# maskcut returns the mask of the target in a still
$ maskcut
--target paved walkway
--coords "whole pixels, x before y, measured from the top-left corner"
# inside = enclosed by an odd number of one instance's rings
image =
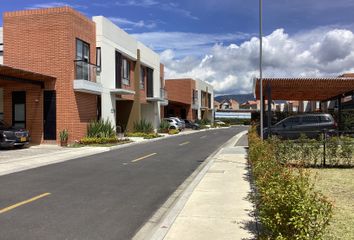
[[[256,239],[256,226],[254,217],[252,217],[253,206],[246,198],[251,191],[248,167],[246,158],[247,152],[244,146],[248,142],[240,135],[236,138],[240,146],[235,146],[235,142],[232,142],[220,150],[210,161],[203,171],[199,174],[200,180],[182,205],[179,210],[171,210],[180,212],[174,218],[170,216],[165,219],[159,226],[151,239],[178,240],[200,240],[211,239],[216,240],[227,239],[231,240],[246,239]],[[181,202],[186,197],[182,195]],[[180,202],[175,205],[181,205]]]

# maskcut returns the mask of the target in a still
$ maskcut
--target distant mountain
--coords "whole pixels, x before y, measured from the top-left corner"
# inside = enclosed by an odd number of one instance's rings
[[[241,94],[227,95],[223,95],[215,97],[214,100],[220,102],[226,99],[232,99],[236,100],[239,104],[246,102],[246,101],[255,100],[255,98],[253,94],[251,93],[249,94]]]

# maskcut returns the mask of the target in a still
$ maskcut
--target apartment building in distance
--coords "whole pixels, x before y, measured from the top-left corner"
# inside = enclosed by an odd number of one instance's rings
[[[165,79],[165,86],[168,93],[168,105],[166,106],[164,111],[165,117],[170,117],[175,116],[179,117],[183,119],[193,120],[202,119],[207,119],[213,122],[214,114],[214,103],[213,105],[214,94],[212,85],[204,81],[188,78],[181,79]]]
[[[153,123],[156,128],[159,123],[161,107],[159,103],[166,103],[163,88],[163,75],[160,71],[160,60],[157,54],[130,36],[107,19],[103,17],[95,17],[91,20],[69,7],[28,10],[3,13],[3,27],[0,32],[0,107],[0,117],[10,124],[29,129],[34,143],[57,143],[60,130],[67,129],[69,133],[69,143],[82,138],[86,133],[88,123],[99,118],[109,119],[115,127],[119,125],[123,130],[131,130],[133,123],[145,118]]]

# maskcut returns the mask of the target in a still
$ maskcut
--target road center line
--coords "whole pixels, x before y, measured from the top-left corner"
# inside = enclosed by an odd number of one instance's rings
[[[154,153],[147,155],[136,159],[131,161],[132,162],[136,162],[144,159],[152,156],[157,154],[158,153]]]
[[[51,193],[44,193],[42,194],[29,199],[15,204],[2,209],[0,209],[0,214],[1,214],[14,209],[21,206],[32,202],[44,197],[51,195]]]
[[[188,141],[184,142],[178,145],[181,146],[182,146],[190,143],[191,142]]]
[[[202,140],[202,138],[206,138],[208,136],[205,135],[200,137]]]

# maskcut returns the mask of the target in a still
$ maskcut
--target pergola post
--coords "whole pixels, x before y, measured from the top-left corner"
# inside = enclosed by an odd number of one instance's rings
[[[339,95],[337,100],[338,104],[338,129],[341,130],[343,129],[342,123],[342,119],[341,121],[342,118],[341,116],[342,114],[342,97],[340,96]]]
[[[265,112],[265,106],[264,108],[265,104],[265,96],[263,93],[262,100],[261,99],[263,107],[261,110],[262,114],[261,116],[263,124],[263,129],[265,126],[265,120],[264,122],[265,118],[265,115],[266,117]]]

